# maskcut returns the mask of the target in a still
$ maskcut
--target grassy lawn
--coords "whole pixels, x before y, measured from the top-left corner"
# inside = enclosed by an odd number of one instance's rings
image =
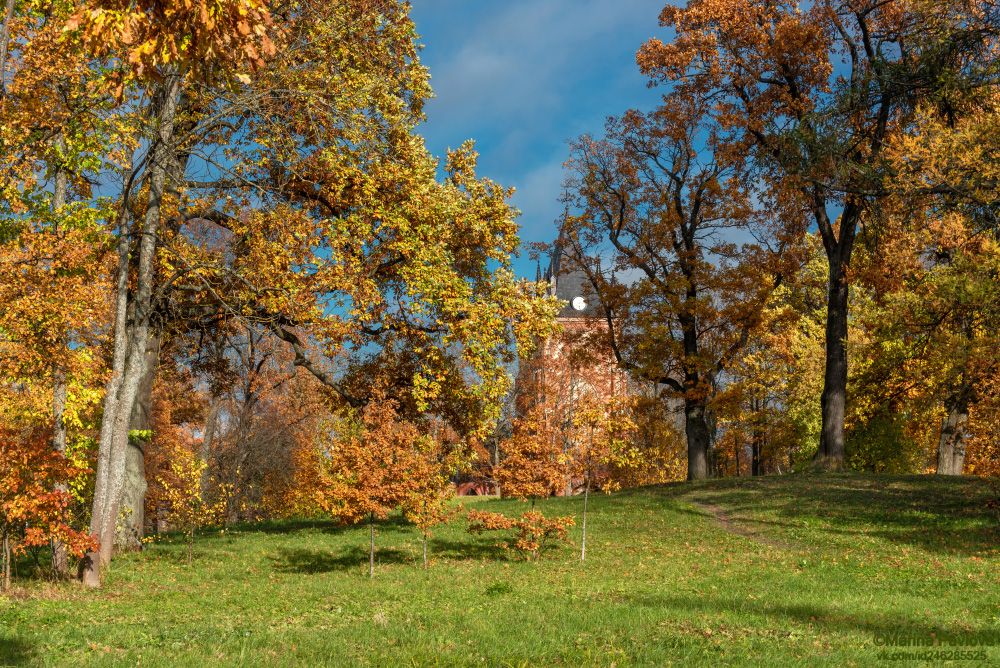
[[[0,665],[442,665],[532,666],[537,665],[913,665],[880,655],[884,652],[922,652],[936,648],[881,646],[883,642],[944,640],[958,645],[936,650],[969,652],[957,665],[1000,665],[1000,534],[997,517],[984,504],[997,491],[982,480],[840,475],[711,481],[592,497],[586,563],[579,562],[579,525],[572,535],[577,547],[558,547],[538,563],[522,563],[495,547],[496,536],[468,536],[461,519],[437,531],[431,545],[433,564],[423,571],[419,536],[413,528],[392,520],[379,526],[377,577],[367,578],[367,528],[341,529],[326,523],[287,523],[249,527],[199,538],[193,567],[187,567],[184,545],[162,542],[116,560],[105,590],[92,594],[74,586],[23,581],[13,597],[0,600]],[[546,514],[580,514],[582,498],[557,499],[539,504]],[[512,501],[475,500],[476,507],[515,513],[528,506]],[[941,665],[940,656],[926,655],[928,665]]]

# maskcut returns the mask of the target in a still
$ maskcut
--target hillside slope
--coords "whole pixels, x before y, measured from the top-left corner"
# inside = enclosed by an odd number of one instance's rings
[[[1000,535],[996,513],[985,505],[998,491],[985,480],[838,475],[712,481],[591,496],[587,562],[579,562],[579,525],[573,534],[574,546],[559,547],[537,563],[520,562],[496,547],[496,536],[468,536],[460,519],[436,532],[431,542],[432,568],[422,570],[418,532],[399,521],[383,523],[378,532],[379,561],[374,581],[367,578],[367,528],[341,529],[327,523],[281,523],[207,535],[197,541],[194,567],[187,567],[182,545],[165,542],[116,561],[108,586],[96,594],[68,585],[29,584],[10,600],[0,599],[0,664],[87,665],[552,665],[867,665],[911,659],[961,658],[960,665],[1000,664]],[[559,498],[538,504],[546,514],[580,514],[582,498]],[[478,499],[470,506],[513,513],[527,509],[524,503]]]

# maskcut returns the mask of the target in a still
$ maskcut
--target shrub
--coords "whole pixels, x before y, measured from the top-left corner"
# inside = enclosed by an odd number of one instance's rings
[[[540,512],[531,510],[522,514],[520,518],[510,518],[500,513],[486,511],[470,510],[467,515],[469,532],[476,535],[493,531],[513,531],[511,539],[502,544],[506,549],[515,551],[528,560],[537,560],[544,551],[558,542],[568,543],[568,528],[575,525],[574,519],[568,516],[547,518]]]

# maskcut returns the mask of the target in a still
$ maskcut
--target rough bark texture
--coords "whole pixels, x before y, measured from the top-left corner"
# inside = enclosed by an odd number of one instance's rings
[[[821,437],[814,464],[822,470],[841,470],[845,464],[845,422],[847,395],[848,363],[847,356],[849,289],[847,274],[861,214],[865,205],[859,201],[848,201],[839,219],[839,226],[834,225],[827,212],[827,203],[818,188],[813,188],[813,213],[821,235],[828,262],[828,290],[824,387],[821,399]]]
[[[822,469],[835,470],[843,468],[845,459],[845,418],[846,410],[848,367],[846,346],[848,333],[848,298],[849,290],[845,275],[846,263],[837,253],[830,257],[826,335],[826,349],[824,387],[821,399],[822,424],[821,439],[816,461]]]
[[[164,81],[158,112],[158,135],[151,150],[148,172],[149,195],[141,231],[133,302],[129,305],[127,258],[120,270],[116,308],[115,346],[113,355],[112,376],[108,384],[99,447],[97,477],[91,525],[91,530],[99,542],[98,553],[86,556],[82,568],[83,581],[89,586],[100,586],[100,567],[109,563],[112,554],[119,504],[125,483],[129,441],[128,436],[132,407],[145,374],[146,352],[149,338],[156,250],[160,221],[160,209],[165,189],[168,169],[173,158],[171,146],[181,78],[175,73],[167,75]]]
[[[128,440],[128,448],[126,460],[125,479],[116,526],[117,531],[116,542],[117,547],[132,550],[141,549],[145,520],[144,511],[146,491],[148,487],[145,474],[145,448],[149,441],[147,437],[132,436]],[[157,333],[150,337],[146,348],[144,365],[145,369],[130,415],[130,432],[147,432],[151,430],[152,393],[159,363],[160,337]]]
[[[4,527],[0,541],[0,558],[2,558],[2,573],[0,573],[0,588],[4,591],[9,590],[11,583],[11,561],[12,559],[10,543],[7,529]]]
[[[0,98],[6,94],[6,64],[9,44],[10,26],[12,19],[14,10],[15,0],[6,0],[4,11],[4,17],[3,22],[0,26]]]
[[[53,427],[52,444],[53,450],[65,455],[67,446],[67,428],[65,422],[65,413],[67,397],[67,383],[65,370],[57,362],[53,370]],[[58,212],[66,203],[68,187],[68,172],[60,165],[56,165],[52,205],[53,212]],[[55,573],[60,576],[68,575],[69,562],[67,552],[63,544],[55,539],[52,543],[52,566]],[[60,134],[55,141],[55,146],[61,152],[65,147],[65,142]],[[57,491],[66,492],[68,487],[64,484],[60,483],[55,486]],[[61,344],[65,350],[65,340]]]
[[[948,399],[945,405],[947,413],[943,423],[938,447],[937,474],[942,475],[962,475],[964,468],[968,415],[968,405],[967,392],[960,391]]]
[[[751,452],[751,476],[759,476],[763,474],[761,456],[764,436],[762,432],[759,428],[755,428],[752,435]]]
[[[67,431],[65,421],[65,412],[67,396],[67,389],[65,375],[61,368],[57,368],[54,374],[53,393],[53,428],[52,447],[57,452],[65,455],[67,443]],[[52,545],[52,566],[55,573],[61,576],[68,573],[68,556],[64,545],[58,540],[53,540]],[[67,488],[65,484],[59,482],[56,486],[57,491],[65,492]]]
[[[708,478],[708,472],[709,429],[705,412],[706,407],[703,401],[688,399],[685,403],[685,426],[688,454],[688,480],[698,480]]]

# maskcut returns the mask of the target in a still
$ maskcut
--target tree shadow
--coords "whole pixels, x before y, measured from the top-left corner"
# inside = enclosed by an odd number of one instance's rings
[[[965,556],[988,556],[996,553],[1000,540],[1000,525],[985,504],[995,493],[988,481],[961,477],[942,479],[926,476],[834,475],[802,475],[792,481],[788,476],[722,480],[681,487],[672,485],[656,488],[659,496],[700,504],[715,504],[723,508],[735,523],[776,527],[780,532],[804,527],[837,535],[865,535],[938,553]],[[766,512],[772,517],[759,517]]]
[[[292,574],[317,574],[361,568],[369,563],[369,551],[355,545],[335,554],[326,551],[300,548],[291,549],[283,548],[276,557],[269,557],[274,571]],[[377,566],[381,564],[412,564],[416,562],[412,554],[393,548],[376,548],[375,558]]]
[[[994,647],[1000,645],[1000,628],[953,628],[908,617],[857,611],[844,612],[814,604],[769,604],[742,599],[709,597],[696,597],[664,594],[658,595],[628,595],[627,599],[633,605],[657,608],[666,608],[688,612],[727,613],[737,610],[769,619],[782,618],[796,624],[815,627],[825,632],[862,633],[870,636],[873,645],[898,643],[900,638],[918,646],[923,640],[929,645],[936,641],[944,645],[974,647]]]
[[[27,665],[32,662],[36,657],[34,648],[20,638],[0,634],[0,666],[14,666]]]
[[[479,560],[508,560],[508,554],[502,545],[498,545],[498,540],[489,540],[485,539],[469,541],[451,540],[440,538],[430,538],[429,543],[429,553],[431,557],[456,561]]]

